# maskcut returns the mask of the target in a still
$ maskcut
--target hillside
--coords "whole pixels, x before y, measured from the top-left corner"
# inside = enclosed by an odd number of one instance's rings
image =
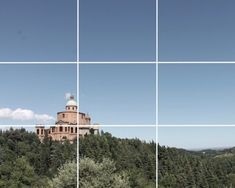
[[[183,149],[171,148],[163,146],[158,146],[159,170],[159,188],[172,188],[192,187],[213,188],[231,188],[235,187],[235,149],[231,148],[222,150],[210,150],[192,151],[188,151]]]
[[[76,143],[70,144],[68,140],[63,143],[50,140],[46,137],[41,144],[36,134],[32,132],[28,132],[24,129],[11,129],[4,131],[0,131],[0,187],[17,188],[15,187],[32,188],[63,188],[62,183],[58,187],[58,182],[62,179],[65,174],[71,176],[69,179],[73,181],[70,188],[76,188],[76,163],[73,161],[76,161]],[[74,174],[70,174],[67,172],[75,172]]]
[[[80,159],[85,158],[88,162],[87,158],[92,159],[91,164],[98,167],[107,164],[106,160],[110,161],[113,170],[109,173],[111,177],[113,173],[118,173],[118,175],[125,176],[127,181],[126,184],[129,184],[129,187],[138,188],[156,188],[156,143],[154,142],[147,143],[143,142],[138,139],[122,139],[114,137],[109,133],[103,133],[102,131],[100,135],[89,135],[83,138],[79,138],[79,151]],[[80,169],[80,178],[81,182],[86,182],[84,181],[96,178],[99,182],[97,175],[94,178],[94,172],[87,174]],[[102,174],[106,174],[107,169],[101,169],[103,170]],[[104,185],[97,185],[92,187],[104,187]],[[85,187],[85,185],[80,185],[80,187]]]

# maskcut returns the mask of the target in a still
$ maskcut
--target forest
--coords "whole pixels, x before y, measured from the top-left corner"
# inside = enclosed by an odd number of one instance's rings
[[[86,188],[90,187],[97,188],[103,187],[116,188],[156,188],[156,143],[152,141],[150,142],[143,142],[136,138],[134,139],[125,139],[117,138],[113,136],[109,133],[101,131],[100,135],[88,135],[83,138],[79,138],[79,158],[80,163],[79,168],[79,188]]]
[[[35,133],[27,131],[24,129],[11,129],[3,131],[0,131],[0,188],[75,188],[77,184],[77,177],[76,150],[77,146],[76,139],[72,144],[68,141],[64,141],[63,143],[51,140],[46,137],[42,143],[40,141]]]
[[[47,136],[41,143],[35,133],[23,129],[12,129],[0,131],[0,188],[77,188],[77,143],[75,139],[72,144],[67,140],[62,142],[50,140]],[[98,135],[91,134],[79,139],[79,184],[80,188],[98,188],[102,187],[106,188],[156,188],[156,143],[152,141],[147,143],[138,139],[122,139],[114,137],[109,133],[102,132]]]
[[[158,172],[159,180],[158,178],[159,188],[180,188],[184,187],[191,188],[235,188],[235,148],[224,149],[216,150],[211,149],[207,150],[195,151],[191,151],[163,146],[158,145]]]

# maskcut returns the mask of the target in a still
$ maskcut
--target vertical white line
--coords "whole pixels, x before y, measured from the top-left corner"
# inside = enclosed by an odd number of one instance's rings
[[[159,60],[158,55],[159,57],[159,47],[158,40],[159,42],[158,38],[159,40],[158,33],[158,0],[156,0],[156,59],[157,63]]]
[[[77,135],[77,188],[79,187],[79,130],[80,132],[79,127],[79,119],[80,103],[80,84],[79,79],[80,81],[79,76],[79,61],[77,64],[77,99],[78,109],[77,124],[77,130],[78,128]]]
[[[79,55],[80,55],[79,52],[79,46],[80,48],[79,43],[79,6],[80,2],[81,1],[77,0],[77,23],[76,21],[77,25],[77,84],[76,82],[77,88],[77,104],[78,108],[76,109],[78,109],[77,124],[77,188],[79,188],[79,110],[80,106],[79,89],[79,58],[80,60]]]
[[[77,1],[77,24],[76,22],[77,26],[77,62],[79,62],[80,58],[79,59],[80,53],[79,54],[80,50],[78,49],[80,49],[79,40],[79,28],[80,30],[79,25],[80,27],[79,22],[79,5],[80,1],[78,0]]]
[[[158,21],[159,17],[158,15],[159,13],[158,5],[159,1],[157,0],[156,1],[156,187],[158,187],[158,140],[159,136],[158,133],[159,115],[159,69],[158,65],[159,57],[159,37],[158,33],[159,25],[158,26],[159,20]]]
[[[158,187],[158,131],[159,125],[158,127],[159,123],[159,78],[158,63],[156,63],[156,184],[157,186],[155,187]]]
[[[76,82],[77,86],[77,102],[78,108],[77,123],[77,188],[79,187],[79,111],[80,105],[79,90],[79,63],[77,63],[77,84]]]

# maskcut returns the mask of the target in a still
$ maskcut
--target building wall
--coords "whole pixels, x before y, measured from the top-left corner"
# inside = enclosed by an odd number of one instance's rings
[[[68,122],[72,124],[77,124],[78,112],[66,111],[62,112],[58,112],[57,115],[57,121],[61,121],[60,120],[64,122]]]
[[[66,122],[68,122],[72,124],[77,124],[77,118],[79,118],[79,124],[82,125],[90,125],[91,123],[91,119],[87,114],[75,112],[69,111],[65,111],[63,112],[58,112],[57,115],[57,122],[61,121]],[[78,115],[79,113],[79,117]]]
[[[57,120],[55,124],[55,126],[51,126],[50,128],[46,128],[42,125],[36,126],[36,132],[38,136],[41,141],[43,140],[46,134],[54,140],[58,140],[60,141],[66,138],[71,141],[72,141],[77,138],[77,135],[82,136],[93,133],[94,134],[98,134],[98,127],[91,125],[91,119],[87,114],[79,112],[77,112],[77,106],[66,105],[66,111],[60,112],[57,113]],[[79,126],[77,121],[78,120],[79,117]]]
[[[62,126],[50,127],[48,136],[52,138],[54,140],[62,140],[66,138],[67,139],[71,141],[77,138],[77,128],[78,130],[77,126],[63,126],[65,125]]]
[[[78,131],[78,127],[76,126],[66,125],[68,126],[63,125],[59,126],[59,125],[57,126],[51,126],[50,128],[46,128],[43,126],[37,126],[36,128],[36,132],[40,140],[43,140],[46,134],[54,140],[62,140],[66,138],[67,139],[71,141],[72,141],[77,138]]]
[[[91,123],[91,118],[87,115],[83,113],[79,113],[79,125],[90,125]]]

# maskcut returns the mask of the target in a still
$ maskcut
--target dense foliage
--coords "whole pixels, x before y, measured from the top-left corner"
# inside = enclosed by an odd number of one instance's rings
[[[80,167],[80,179],[84,180],[93,178],[97,179],[99,175],[97,169],[101,168],[100,165],[106,165],[107,161],[111,161],[109,165],[114,170],[110,172],[110,178],[113,179],[112,176],[124,178],[123,182],[134,188],[156,188],[156,143],[152,142],[149,143],[143,142],[138,139],[122,139],[113,137],[111,134],[101,132],[101,135],[89,135],[79,139],[79,151],[80,159],[86,158],[82,161],[79,162],[88,163],[92,163],[86,165],[91,165],[92,171],[98,173],[83,174],[85,173],[83,169],[87,169],[85,163],[83,168]],[[101,173],[108,174],[110,168],[103,168]],[[83,188],[87,187],[87,183],[84,183],[79,185]],[[88,158],[93,160],[86,159]],[[108,175],[106,176],[108,179]]]
[[[79,187],[88,188],[99,188],[103,187],[112,188],[130,188],[128,178],[126,173],[118,173],[116,172],[116,168],[114,162],[109,159],[104,158],[102,162],[101,163],[97,163],[93,160],[89,158],[82,158],[81,160],[80,158],[79,168],[80,172]]]
[[[233,148],[219,151],[215,150],[193,151],[189,151],[181,149],[158,146],[158,156],[159,160],[158,164],[159,168],[159,188],[180,188],[184,187],[193,188],[235,188],[235,151]]]
[[[36,134],[32,132],[28,132],[24,129],[17,129],[15,130],[11,129],[4,131],[0,131],[0,187],[17,188],[26,187],[35,188],[46,188],[50,187],[50,183],[54,177],[56,177],[58,173],[58,169],[63,167],[66,162],[71,162],[76,160],[76,143],[71,144],[69,141],[59,142],[53,141],[47,138],[41,143],[38,138]]]
[[[66,162],[63,166],[59,168],[58,173],[49,183],[50,183],[50,187],[55,188],[76,188],[77,186],[77,165],[74,161],[72,162]]]

